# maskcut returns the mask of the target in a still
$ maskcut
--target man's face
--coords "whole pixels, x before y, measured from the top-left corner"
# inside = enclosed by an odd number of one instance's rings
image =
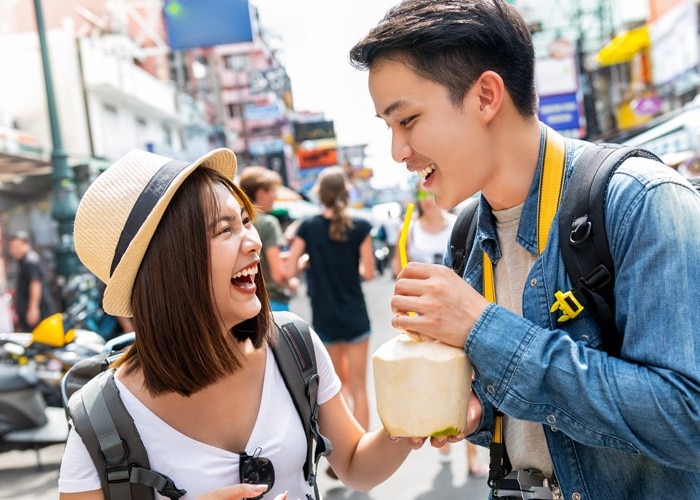
[[[15,238],[15,239],[10,240],[8,247],[9,254],[16,260],[22,259],[26,254],[28,250],[28,243],[20,239]]]
[[[477,94],[471,89],[458,107],[453,104],[446,89],[437,83],[417,76],[410,67],[401,62],[385,59],[375,63],[369,72],[369,88],[378,116],[386,122],[392,133],[392,156],[396,162],[405,163],[409,171],[418,172],[422,179],[422,189],[434,192],[439,206],[446,209],[451,208],[481,189],[486,176],[488,147],[484,147],[484,127],[478,115],[479,103]]]
[[[256,205],[260,207],[263,211],[268,212],[272,210],[277,194],[277,185],[271,185],[270,187],[264,188],[259,189],[256,194]]]

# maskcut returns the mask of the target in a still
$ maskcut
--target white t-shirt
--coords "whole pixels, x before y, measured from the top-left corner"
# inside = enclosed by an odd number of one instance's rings
[[[439,233],[429,233],[422,228],[420,223],[417,219],[409,226],[409,230],[407,250],[407,256],[409,261],[433,264],[443,264],[443,256],[447,248],[447,244],[450,238],[455,218],[449,214],[445,227]]]
[[[133,419],[147,451],[151,469],[171,477],[177,487],[188,491],[182,500],[191,499],[217,488],[239,483],[239,455],[195,440],[182,434],[165,423],[138,400],[119,380],[115,379],[122,401]],[[275,471],[275,485],[265,496],[270,499],[288,490],[290,499],[305,498],[305,494],[313,492],[304,479],[302,469],[306,456],[306,440],[299,417],[270,348],[268,347],[260,410],[245,451],[250,455],[258,448],[262,449],[260,455],[271,460]],[[98,473],[79,435],[71,428],[60,469],[59,492],[70,493],[101,489]],[[333,368],[329,355],[316,333],[311,331],[319,375],[318,404],[324,404],[340,391],[341,383]],[[231,414],[231,424],[236,425],[236,414]],[[165,498],[156,493],[154,498]]]

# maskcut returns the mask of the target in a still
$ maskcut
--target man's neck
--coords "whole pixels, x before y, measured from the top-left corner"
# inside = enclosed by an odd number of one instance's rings
[[[506,122],[500,128],[495,126],[493,144],[498,145],[494,154],[494,163],[495,167],[491,178],[481,191],[493,209],[500,210],[514,207],[524,202],[528,193],[537,168],[540,148],[541,132],[540,122],[534,117],[530,119],[524,119],[518,115],[518,119],[512,119]]]

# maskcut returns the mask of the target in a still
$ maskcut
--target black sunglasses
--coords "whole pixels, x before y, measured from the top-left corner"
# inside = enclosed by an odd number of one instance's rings
[[[273,464],[269,459],[260,456],[261,448],[256,448],[252,455],[248,455],[245,451],[239,454],[240,459],[239,468],[240,483],[259,484],[265,484],[268,486],[267,493],[271,490],[275,482],[275,474]],[[254,498],[254,500],[262,498],[264,494]]]

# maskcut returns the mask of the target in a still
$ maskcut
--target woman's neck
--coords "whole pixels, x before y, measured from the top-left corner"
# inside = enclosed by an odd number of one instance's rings
[[[447,224],[449,220],[445,216],[441,210],[435,210],[437,211],[425,212],[418,220],[424,230],[431,233],[438,233],[442,231]]]

